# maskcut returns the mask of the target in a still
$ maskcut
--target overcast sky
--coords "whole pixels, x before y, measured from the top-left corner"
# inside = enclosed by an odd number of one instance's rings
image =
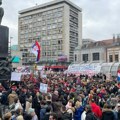
[[[90,38],[96,40],[100,40],[112,38],[113,34],[113,33],[118,34],[120,33],[120,0],[70,0],[74,3],[83,9],[83,38]],[[8,26],[10,30],[10,34],[9,36],[13,37],[12,42],[12,44],[17,44],[18,38],[18,11],[22,10],[23,9],[35,6],[37,2],[38,5],[43,3],[51,1],[52,0],[3,0],[3,5],[2,5],[4,8],[5,14],[3,18],[2,25],[6,25]]]

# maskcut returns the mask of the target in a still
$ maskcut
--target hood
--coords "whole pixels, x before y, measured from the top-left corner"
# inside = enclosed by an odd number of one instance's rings
[[[98,106],[94,103],[89,104],[91,105],[92,109],[96,108]]]

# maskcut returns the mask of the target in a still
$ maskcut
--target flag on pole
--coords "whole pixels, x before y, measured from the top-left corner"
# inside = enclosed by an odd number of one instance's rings
[[[120,81],[120,70],[117,71],[118,77],[117,75],[117,80]]]
[[[37,40],[36,42],[35,40],[35,42],[32,47],[31,52],[32,53],[36,56],[36,61],[38,62],[40,59],[41,46],[40,45]]]

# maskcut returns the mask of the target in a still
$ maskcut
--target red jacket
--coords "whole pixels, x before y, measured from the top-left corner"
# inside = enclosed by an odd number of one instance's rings
[[[103,117],[102,116],[102,112],[100,108],[97,104],[93,103],[90,104],[90,105],[92,109],[92,112],[99,118]]]

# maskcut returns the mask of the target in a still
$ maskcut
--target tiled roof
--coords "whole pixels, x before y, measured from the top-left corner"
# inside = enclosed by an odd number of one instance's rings
[[[104,40],[92,42],[88,44],[82,46],[82,49],[85,49],[90,48],[88,49],[92,48],[94,48],[98,47],[96,48],[101,47],[107,47],[113,44],[113,39],[106,39],[108,40]]]

